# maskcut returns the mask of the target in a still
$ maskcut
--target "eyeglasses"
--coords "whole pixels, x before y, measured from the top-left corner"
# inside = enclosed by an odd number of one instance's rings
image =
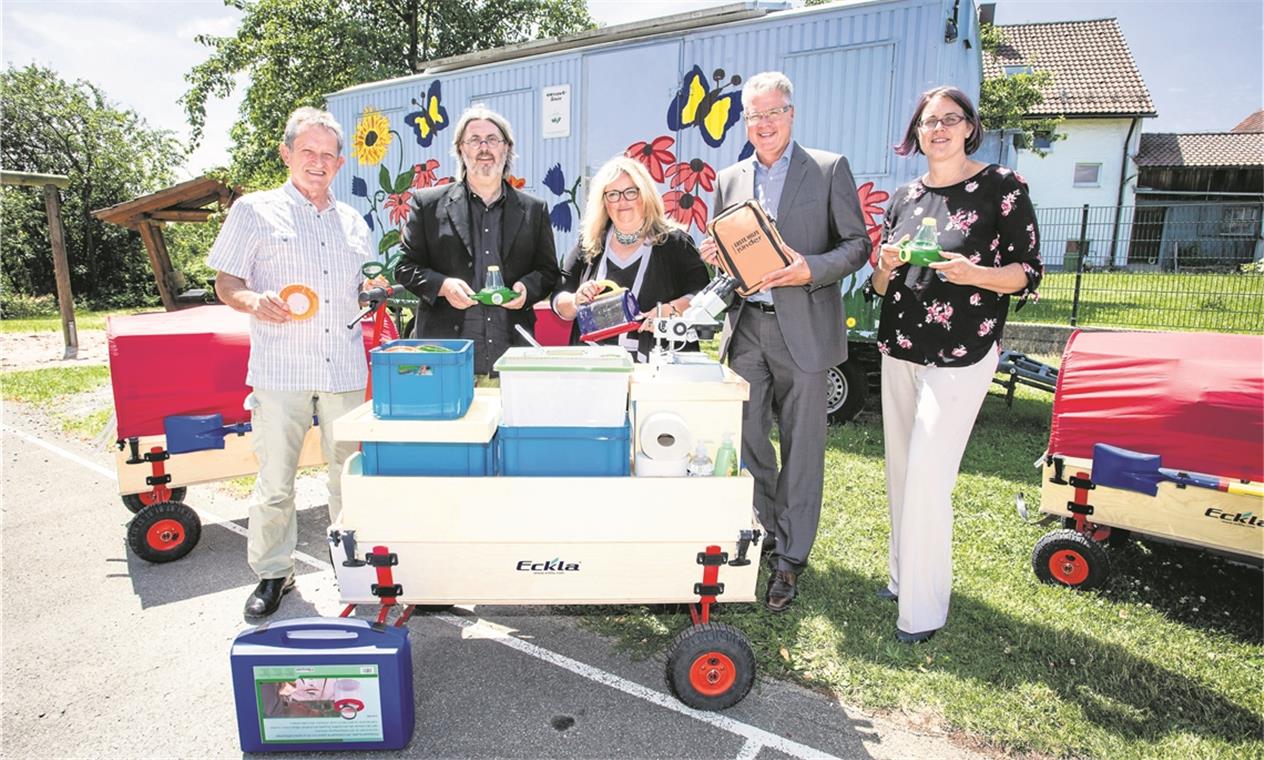
[[[475,148],[485,143],[489,147],[494,149],[507,142],[497,135],[492,135],[484,138],[473,136],[465,138],[462,142],[466,147]]]
[[[617,203],[621,198],[628,201],[636,201],[639,197],[639,190],[635,187],[630,187],[623,190],[610,190],[603,193],[602,196],[607,203]]]
[[[766,119],[772,119],[788,112],[794,107],[791,105],[787,105],[782,107],[770,109],[760,112],[747,112],[743,114],[744,121],[749,124],[757,123]]]
[[[926,130],[933,130],[942,124],[945,127],[952,127],[966,120],[963,114],[949,114],[941,118],[932,116],[921,119],[918,123],[919,128]]]

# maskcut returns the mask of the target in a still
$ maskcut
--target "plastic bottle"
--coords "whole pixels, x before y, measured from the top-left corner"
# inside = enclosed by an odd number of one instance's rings
[[[940,254],[942,250],[938,242],[937,220],[932,217],[925,217],[913,239],[901,246],[900,255],[900,260],[905,263],[911,263],[917,266],[924,266],[930,263],[943,260]]]
[[[714,465],[708,454],[706,441],[699,441],[695,451],[689,459],[686,472],[687,476],[712,476],[714,473]]]
[[[498,266],[488,266],[486,273],[484,287],[485,290],[498,290],[504,288],[504,281]]]
[[[737,475],[737,457],[731,434],[725,434],[717,451],[714,470],[715,476],[730,477]]]

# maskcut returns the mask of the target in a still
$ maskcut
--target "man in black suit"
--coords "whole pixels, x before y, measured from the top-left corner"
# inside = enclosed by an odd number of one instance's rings
[[[410,203],[410,215],[402,233],[403,254],[395,270],[397,281],[420,298],[415,335],[428,338],[469,339],[475,343],[475,373],[487,375],[508,346],[522,342],[513,326],[520,325],[529,331],[535,326],[532,305],[550,294],[559,275],[547,204],[515,189],[504,179],[515,156],[513,132],[503,116],[478,104],[466,110],[455,127],[453,150],[459,160],[459,183],[414,191]],[[505,285],[520,295],[500,306],[483,306],[471,296],[485,286],[488,267],[499,267]]]

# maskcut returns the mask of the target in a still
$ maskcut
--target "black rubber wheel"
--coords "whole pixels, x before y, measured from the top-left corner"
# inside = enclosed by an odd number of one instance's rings
[[[829,421],[835,424],[844,424],[854,419],[864,406],[868,393],[868,381],[865,372],[856,360],[850,359],[826,371],[826,408]]]
[[[1065,585],[1077,590],[1088,590],[1100,586],[1109,575],[1110,569],[1109,555],[1102,545],[1075,531],[1063,529],[1050,532],[1040,539],[1033,549],[1032,558],[1033,572],[1044,583]]]
[[[200,540],[201,523],[195,511],[185,504],[178,502],[164,502],[145,507],[132,520],[128,527],[127,544],[137,556],[152,563],[164,563],[178,560],[190,552]]]
[[[121,495],[121,498],[124,505],[128,510],[134,514],[138,513],[147,506],[157,503],[150,492],[141,492],[143,493]],[[183,502],[187,492],[187,487],[178,487],[170,489],[171,496],[165,501],[174,502]]]
[[[672,693],[685,704],[696,709],[713,711],[726,709],[740,702],[750,690],[754,682],[755,670],[754,654],[746,637],[738,630],[725,624],[709,623],[692,626],[679,634],[670,644],[666,667],[666,678]]]

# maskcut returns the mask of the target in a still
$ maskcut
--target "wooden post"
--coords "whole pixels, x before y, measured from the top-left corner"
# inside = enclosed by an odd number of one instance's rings
[[[137,226],[147,251],[150,260],[156,283],[164,308],[168,311],[175,311],[177,307],[174,297],[168,285],[170,272],[170,265],[168,261],[164,267],[164,257],[156,238],[161,233],[154,229],[153,223],[142,220]]]
[[[77,359],[78,343],[68,262],[65,244],[65,236],[60,211],[60,198],[57,185],[46,183],[43,187],[49,227],[49,235],[52,253],[56,286],[65,344],[64,359]]]

